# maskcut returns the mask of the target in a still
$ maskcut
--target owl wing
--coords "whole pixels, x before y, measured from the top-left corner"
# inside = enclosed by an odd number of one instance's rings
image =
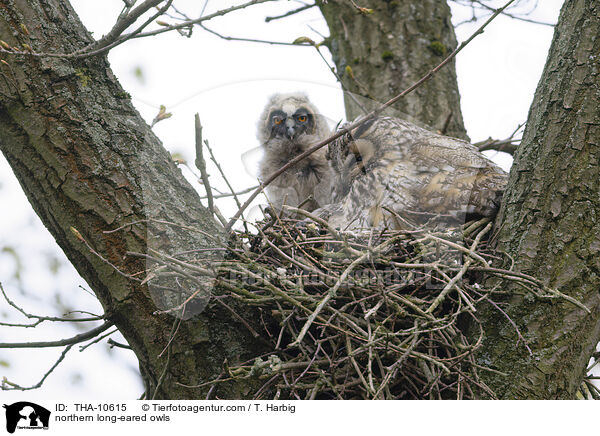
[[[336,190],[342,194],[336,198],[337,204],[327,211],[335,225],[341,228],[345,225],[352,229],[361,227],[390,228],[402,227],[399,216],[404,213],[449,215],[462,220],[467,213],[488,216],[493,215],[497,209],[507,180],[506,173],[483,155],[472,145],[464,141],[435,134],[403,120],[385,117],[377,119],[354,130],[329,146],[328,155],[338,179]]]
[[[503,170],[480,153],[477,148],[467,142],[452,138],[432,134],[416,142],[412,148],[411,156],[415,163],[416,170],[415,177],[420,180],[419,189],[415,194],[420,198],[420,208],[440,213],[450,213],[456,215],[473,214],[483,216],[492,216],[498,208],[507,180],[507,175]]]

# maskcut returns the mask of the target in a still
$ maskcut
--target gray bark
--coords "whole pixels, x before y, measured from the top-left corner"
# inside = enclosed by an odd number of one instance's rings
[[[591,315],[565,301],[544,302],[514,297],[506,310],[530,345],[534,355],[529,357],[522,344],[518,344],[514,330],[502,314],[488,312],[486,320],[486,340],[479,354],[483,362],[491,363],[509,377],[488,374],[487,383],[504,398],[520,398],[543,399],[573,398],[584,374],[589,358],[600,338],[600,161],[600,4],[594,0],[567,0],[562,9],[546,65],[532,104],[523,140],[518,150],[497,224],[499,229],[498,248],[507,252],[513,257],[518,270],[542,279],[547,285],[580,300],[591,310]]]
[[[118,274],[113,267],[95,255],[69,230],[74,226],[97,252],[128,275],[146,268],[144,261],[125,256],[126,251],[146,252],[149,246],[168,252],[212,244],[196,228],[218,236],[220,229],[137,112],[101,57],[81,61],[23,56],[4,57],[9,66],[0,62],[0,148],[8,160],[37,214],[102,303],[107,315],[123,333],[139,359],[148,398],[204,398],[207,389],[189,389],[181,386],[201,383],[220,375],[225,358],[231,365],[261,353],[261,346],[231,314],[213,307],[181,324],[168,352],[159,357],[168,343],[175,319],[169,315],[153,315],[157,308],[149,289]],[[548,62],[538,89],[499,219],[499,247],[511,253],[520,269],[583,301],[592,311],[592,316],[561,300],[550,303],[515,298],[506,310],[522,331],[535,355],[531,359],[516,339],[513,327],[496,311],[477,315],[487,322],[486,340],[479,355],[482,362],[509,374],[508,378],[482,373],[489,385],[504,398],[573,398],[591,351],[600,338],[600,282],[598,213],[600,209],[598,147],[600,140],[598,105],[600,44],[600,8],[594,0],[568,0],[563,9]],[[436,40],[450,51],[455,43],[444,2],[361,2],[361,6],[375,8],[375,14],[364,17],[345,9],[341,2],[331,0],[322,9],[332,29],[331,47],[340,72],[349,64],[359,82],[371,85],[372,97],[384,101],[443,59]],[[0,38],[11,45],[29,44],[35,51],[56,52],[75,51],[92,41],[66,0],[7,0],[0,2]],[[454,71],[448,70],[398,108],[437,128],[453,112],[451,134],[463,136]],[[243,398],[256,389],[249,380],[218,386],[219,398]],[[183,229],[144,222],[110,233],[102,233],[132,222],[153,218],[184,225]],[[390,32],[409,36],[388,42]],[[359,44],[365,37],[374,39],[368,46]],[[347,88],[359,91],[347,76]],[[400,16],[415,18],[404,23]]]
[[[117,273],[114,268],[92,253],[69,229],[75,227],[95,251],[126,274],[134,274],[147,268],[145,262],[125,255],[128,251],[146,253],[149,246],[168,252],[211,245],[212,241],[192,229],[200,229],[212,235],[219,235],[220,228],[202,206],[197,194],[186,181],[158,140],[134,108],[103,58],[80,60],[24,56],[7,56],[4,64],[0,64],[0,146],[34,209],[66,255],[100,300],[108,319],[112,320],[128,341],[139,360],[148,398],[204,398],[206,389],[187,389],[177,384],[193,385],[219,376],[226,358],[230,363],[239,362],[247,353],[258,354],[260,350],[246,329],[227,312],[213,308],[180,325],[169,351],[160,356],[167,346],[175,320],[171,315],[153,315],[157,308],[148,288]],[[66,0],[11,0],[0,2],[0,39],[12,46],[21,47],[24,42],[39,52],[73,52],[93,41]],[[240,398],[248,386],[241,382],[235,385],[224,385],[219,388],[221,398]],[[103,233],[129,223],[153,218],[186,225],[180,228],[143,222],[112,233]]]
[[[341,77],[344,89],[358,96],[367,109],[371,109],[403,91],[440,63],[457,45],[449,7],[445,1],[434,0],[412,1],[396,1],[364,0],[359,2],[361,7],[373,9],[372,14],[360,14],[351,2],[344,0],[331,0],[320,6],[330,30],[330,37],[327,44],[332,54],[338,73]],[[427,83],[394,105],[396,116],[425,124],[434,130],[442,130],[450,116],[446,135],[467,139],[462,117],[454,60]],[[353,119],[364,112],[347,95],[345,101],[347,118]]]

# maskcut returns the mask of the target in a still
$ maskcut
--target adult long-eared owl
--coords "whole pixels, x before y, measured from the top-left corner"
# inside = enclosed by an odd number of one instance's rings
[[[388,117],[380,117],[367,122],[330,144],[327,151],[327,157],[333,170],[332,189],[332,204],[316,211],[334,226],[344,229],[377,228],[399,229],[404,227],[400,216],[409,213],[429,215],[438,214],[462,220],[468,215],[491,216],[496,213],[507,181],[507,174],[478,151],[476,147],[464,141],[436,134],[401,119]]]
[[[258,122],[258,138],[265,153],[259,165],[259,178],[264,180],[295,157],[328,136],[330,131],[326,120],[304,94],[293,93],[291,94],[275,94],[269,100]],[[303,208],[310,211],[331,202],[331,174],[329,165],[325,157],[326,151],[324,147],[287,170],[266,187],[268,199],[278,208],[284,203],[295,207],[303,203]],[[304,202],[311,195],[313,200]]]

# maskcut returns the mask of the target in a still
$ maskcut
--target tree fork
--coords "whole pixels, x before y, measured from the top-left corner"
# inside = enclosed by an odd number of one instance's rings
[[[206,397],[204,390],[184,388],[176,382],[192,385],[220,376],[224,360],[234,364],[244,356],[260,354],[260,348],[247,330],[225,308],[213,307],[193,319],[182,322],[175,337],[170,337],[175,317],[154,314],[157,308],[146,286],[126,277],[146,269],[145,261],[124,256],[126,252],[146,252],[151,240],[165,252],[206,246],[209,242],[195,227],[215,236],[224,231],[201,205],[197,194],[184,178],[156,137],[131,104],[128,94],[121,88],[103,56],[80,60],[12,55],[0,62],[0,146],[34,209],[73,265],[94,291],[110,320],[119,328],[138,357],[147,397],[178,399]],[[40,52],[75,52],[93,41],[67,0],[12,0],[0,2],[0,39],[13,47],[27,47]],[[249,381],[219,386],[220,398],[242,398]],[[156,232],[148,219],[159,219],[186,226],[175,229],[167,225]],[[70,228],[75,229],[104,260],[94,254]],[[110,264],[117,266],[125,275],[119,274]],[[159,357],[169,343],[170,351]],[[118,232],[104,233],[122,226]]]

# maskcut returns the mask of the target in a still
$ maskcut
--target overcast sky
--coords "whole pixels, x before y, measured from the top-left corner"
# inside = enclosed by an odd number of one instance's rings
[[[153,129],[169,150],[193,162],[193,113],[199,112],[204,128],[204,134],[236,189],[255,185],[256,163],[260,156],[256,134],[256,121],[269,95],[275,92],[304,91],[333,123],[344,118],[341,92],[329,68],[311,47],[275,46],[222,40],[197,28],[190,39],[173,32],[152,38],[130,41],[112,51],[109,56],[111,67],[145,119],[150,122],[163,104],[173,117],[157,124]],[[504,139],[526,118],[547,54],[553,31],[552,27],[499,17],[457,57],[457,70],[464,119],[469,135],[474,142],[490,137]],[[84,310],[101,314],[101,308],[85,283],[67,261],[30,207],[4,158],[0,156],[0,200],[4,213],[0,215],[0,280],[10,297],[32,314],[61,315],[63,310]],[[60,366],[46,381],[43,388],[31,393],[27,398],[114,399],[138,398],[144,389],[136,376],[137,362],[129,350],[115,349],[109,352],[104,340],[82,352],[75,346]],[[308,36],[316,41],[328,30],[316,7],[288,18],[264,24],[264,16],[279,14],[298,6],[298,2],[289,1],[262,5],[210,21],[206,26],[230,36],[291,42],[299,36]],[[44,350],[0,350],[0,376],[25,386],[36,384],[61,353],[60,349]],[[84,25],[97,37],[107,32],[122,7],[122,0],[71,0]],[[82,332],[69,325],[45,323],[34,329],[0,328],[0,342],[60,339]],[[562,0],[543,0],[528,18],[550,23],[556,23]],[[204,1],[175,1],[191,17],[199,16]],[[0,314],[1,321],[26,322],[2,300]],[[458,23],[471,17],[471,9],[452,4],[453,22]],[[466,39],[479,24],[463,24],[457,28],[458,41]],[[213,0],[208,3],[205,14],[238,2]],[[489,152],[492,158],[508,169],[511,161],[505,155]],[[223,213],[229,217],[236,209],[226,202],[220,204]],[[532,9],[536,1],[525,2],[523,11]],[[183,168],[189,180],[198,186],[190,172]],[[212,169],[214,183],[221,187],[216,172]],[[323,50],[332,65],[327,49]]]

